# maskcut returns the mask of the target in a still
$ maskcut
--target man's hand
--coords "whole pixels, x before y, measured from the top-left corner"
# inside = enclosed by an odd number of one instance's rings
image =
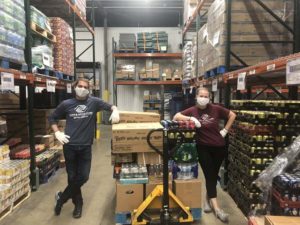
[[[119,113],[117,109],[115,108],[112,113],[109,119],[112,123],[112,124],[119,123],[120,119]]]
[[[201,124],[199,120],[194,117],[190,117],[190,120],[194,122],[195,124],[196,129],[197,128],[200,128],[201,126]]]
[[[56,139],[63,145],[69,143],[69,140],[70,136],[66,135],[65,134],[65,133],[60,131],[56,131],[55,134]]]

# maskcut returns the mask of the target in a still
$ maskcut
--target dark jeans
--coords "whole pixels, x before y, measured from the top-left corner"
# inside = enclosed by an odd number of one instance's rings
[[[83,200],[81,190],[81,186],[88,181],[90,172],[91,164],[91,156],[92,158],[91,150],[91,146],[64,145],[63,149],[64,153],[66,166],[66,170],[68,175],[68,185],[65,189],[60,198],[62,203],[66,203],[70,199],[72,198],[72,202],[76,205],[83,205]]]
[[[217,196],[217,192],[216,188],[218,177],[219,170],[223,161],[227,156],[227,152],[226,147],[213,147],[209,146],[197,145],[198,155],[200,164],[204,174],[206,182],[206,186],[207,194],[208,198],[216,198]]]

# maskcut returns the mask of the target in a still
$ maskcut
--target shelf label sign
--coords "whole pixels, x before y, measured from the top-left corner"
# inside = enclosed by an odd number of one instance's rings
[[[212,92],[216,92],[218,89],[218,79],[214,79],[212,82]]]
[[[295,85],[300,84],[300,58],[297,59],[288,61],[287,63],[286,72],[286,84],[289,85]]]
[[[3,72],[1,74],[1,90],[4,91],[10,91],[14,92],[15,91],[14,78],[14,74]]]
[[[237,85],[237,90],[245,90],[246,88],[246,72],[242,72],[244,73],[240,73],[238,74]]]
[[[267,71],[274,71],[276,69],[276,65],[275,64],[271,64],[267,66]]]
[[[55,89],[56,81],[52,80],[48,80],[47,78],[46,83],[46,88],[48,92],[52,92],[55,93]]]
[[[72,91],[71,84],[69,83],[67,83],[67,93],[72,93]]]
[[[43,53],[42,56],[42,60],[44,65],[50,67],[52,67],[50,60],[50,55]]]
[[[249,73],[249,75],[255,75],[256,74],[256,70],[254,69],[255,70],[250,70]]]

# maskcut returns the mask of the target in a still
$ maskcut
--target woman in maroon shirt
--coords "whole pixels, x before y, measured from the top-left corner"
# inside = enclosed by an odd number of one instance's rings
[[[227,154],[227,150],[225,146],[225,138],[236,117],[235,113],[223,107],[209,103],[209,91],[205,88],[198,88],[196,92],[196,97],[197,103],[196,105],[176,114],[173,120],[181,121],[190,120],[194,121],[197,128],[197,139],[196,139],[199,161],[205,177],[206,183],[207,196],[204,207],[204,211],[207,213],[212,211],[213,209],[217,218],[224,222],[227,222],[229,215],[220,208],[217,201],[217,193],[216,188],[219,170],[222,163]],[[220,120],[228,120],[224,128],[220,130],[219,123]]]

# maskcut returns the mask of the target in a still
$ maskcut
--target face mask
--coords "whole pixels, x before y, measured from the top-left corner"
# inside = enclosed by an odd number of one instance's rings
[[[84,98],[88,96],[89,92],[90,91],[84,88],[82,88],[76,87],[75,90],[76,95],[81,98]]]
[[[209,102],[209,98],[201,97],[197,97],[197,103],[201,106],[206,106]]]

